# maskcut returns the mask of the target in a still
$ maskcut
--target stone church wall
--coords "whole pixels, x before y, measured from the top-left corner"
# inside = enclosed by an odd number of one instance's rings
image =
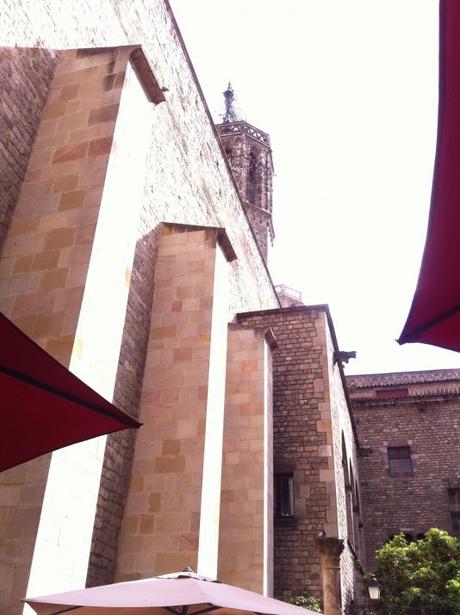
[[[2,0],[2,19],[0,23],[0,45],[4,47],[40,47],[33,54],[34,60],[26,63],[21,74],[32,83],[41,82],[45,72],[47,76],[43,81],[42,105],[53,68],[47,57],[55,55],[46,50],[138,44],[142,45],[159,83],[168,89],[166,104],[159,108],[154,126],[148,163],[149,173],[144,189],[146,215],[141,218],[140,229],[144,236],[152,230],[158,220],[194,224],[205,224],[225,227],[238,255],[232,278],[233,300],[231,311],[256,309],[266,302],[277,305],[271,286],[267,284],[268,275],[251,233],[205,102],[167,2],[162,0],[126,2],[84,1],[70,4],[59,0],[49,0],[32,4]],[[27,157],[32,141],[15,133],[11,134],[12,143],[21,143]],[[12,114],[26,113],[23,102],[13,104]],[[2,69],[6,70],[11,61],[8,54]],[[20,51],[14,50],[15,59]]]
[[[12,49],[0,49],[0,68],[2,80],[2,87],[0,101],[0,250],[8,229],[26,171],[28,159],[46,99],[56,63],[57,53],[45,49],[39,50],[24,49],[20,51]],[[9,133],[13,138],[6,138]],[[2,21],[5,16],[2,10]]]
[[[273,405],[272,351],[276,351],[276,344],[270,331],[265,328],[258,329],[233,323],[229,325],[222,472],[218,575],[220,581],[269,595],[273,595]]]
[[[169,90],[165,95],[166,101],[154,109],[148,137],[145,171],[140,187],[140,197],[133,203],[126,201],[136,219],[133,264],[126,272],[128,288],[127,306],[113,394],[115,401],[135,415],[138,411],[151,308],[158,226],[162,221],[221,227],[225,228],[238,258],[230,264],[229,321],[237,311],[276,307],[278,303],[268,272],[256,246],[203,98],[168,6],[160,0],[112,3],[106,1],[69,3],[49,1],[34,4],[5,0],[2,4],[2,18],[0,22],[0,44],[6,47],[40,47],[29,52],[33,60],[26,62],[21,78],[43,86],[37,101],[37,110],[43,106],[54,67],[54,52],[49,50],[141,44],[159,84]],[[46,317],[48,308],[68,282],[57,262],[42,263],[40,272],[52,287],[27,287],[32,277],[29,265],[43,249],[43,241],[57,241],[56,247],[66,253],[63,257],[76,257],[74,238],[90,231],[82,217],[71,233],[54,210],[56,198],[48,199],[46,192],[40,195],[42,205],[50,208],[48,222],[52,227],[36,231],[33,242],[23,234],[34,234],[34,226],[22,226],[13,218],[7,241],[9,245],[0,262],[2,310],[12,315],[18,302],[27,307],[21,326],[40,343],[46,340],[47,350],[68,364],[69,357],[79,351],[72,338],[62,329],[57,337]],[[110,436],[106,449],[88,582],[109,582],[112,577],[133,445],[131,435]],[[19,541],[26,540],[28,548],[15,546],[17,556],[8,551],[4,565],[13,565],[17,573],[3,575],[4,592],[18,598],[25,594],[34,532],[30,523],[31,494],[27,481],[34,480],[33,511],[39,513],[47,467],[46,462],[4,473],[0,490],[6,533],[14,526]],[[98,97],[90,84],[80,85],[65,73],[68,67],[60,66],[59,81],[54,82],[52,96],[60,98],[48,98],[48,111],[54,117],[42,117],[53,134],[58,124],[70,131],[83,116],[76,117],[85,106],[84,93]],[[12,130],[3,144],[24,149],[24,160],[29,158],[35,123],[27,134]],[[9,65],[1,70],[11,71],[27,53],[17,49],[4,52]],[[35,154],[34,165],[53,156],[56,145],[51,138],[43,151]],[[27,99],[20,103],[18,95],[11,111],[14,117],[29,117]],[[78,217],[79,195],[74,195],[69,216]],[[1,201],[5,219],[9,219],[13,201]],[[11,493],[30,494],[19,505]],[[68,85],[78,86],[78,96],[72,97]],[[29,524],[28,533],[22,532],[20,519]],[[32,215],[40,226],[40,212],[38,208]],[[75,108],[77,97],[83,101],[80,111]],[[16,194],[20,181],[19,175],[11,194]],[[80,287],[73,310],[81,299]],[[69,186],[68,191],[79,191],[79,186]],[[4,107],[3,112],[7,118],[10,111]],[[36,330],[39,315],[41,330]],[[24,183],[22,195],[27,199]],[[52,232],[53,239],[44,236]],[[8,613],[17,613],[14,607]]]
[[[295,516],[291,518],[275,518],[274,541],[274,573],[275,593],[286,590],[310,592],[322,598],[323,586],[318,545],[318,539],[321,534],[345,543],[340,563],[344,600],[351,595],[355,572],[354,560],[347,541],[346,502],[341,450],[341,431],[344,430],[351,461],[356,465],[356,449],[339,366],[333,364],[333,353],[337,348],[331,332],[331,324],[326,306],[310,307],[302,306],[249,314],[238,314],[238,322],[242,325],[271,327],[278,347],[273,356],[273,383],[274,473],[292,474],[294,482]]]
[[[374,552],[393,535],[402,531],[416,537],[432,527],[438,527],[452,533],[454,529],[450,515],[448,489],[460,489],[460,386],[458,370],[433,372],[418,372],[403,374],[389,374],[349,377],[348,382],[362,450],[359,461],[362,500],[366,535],[367,558],[369,569],[375,564]],[[412,465],[412,476],[389,476],[388,446],[410,446]]]
[[[346,389],[343,373],[334,357],[334,351],[337,346],[333,340],[333,329],[329,326],[326,331],[328,358],[327,362],[329,375],[328,389],[330,393],[331,413],[333,440],[335,495],[337,499],[337,513],[338,535],[343,542],[343,551],[341,555],[341,573],[342,599],[345,606],[353,599],[359,601],[360,597],[355,589],[360,587],[362,573],[359,569],[358,560],[363,563],[364,549],[364,535],[362,525],[362,512],[359,505],[359,490],[358,443],[356,430]]]
[[[219,529],[220,480],[222,460],[228,309],[228,286],[229,262],[235,254],[219,244],[219,230],[177,225],[163,225],[159,245],[151,326],[141,400],[141,418],[143,425],[137,436],[131,482],[120,537],[116,576],[117,580],[145,578],[154,572],[160,574],[189,567],[216,578]]]
[[[321,335],[324,335],[324,314],[303,308],[287,309],[238,315],[238,323],[253,327],[271,327],[278,347],[273,354],[273,397],[274,473],[288,473],[293,475],[294,485],[294,506],[295,516],[291,518],[274,518],[274,593],[286,590],[306,590],[318,596],[322,596],[322,582],[316,538],[330,519],[331,502],[327,484],[323,479],[328,470],[328,429],[331,425],[321,417],[322,406],[326,405],[325,380],[326,376]]]

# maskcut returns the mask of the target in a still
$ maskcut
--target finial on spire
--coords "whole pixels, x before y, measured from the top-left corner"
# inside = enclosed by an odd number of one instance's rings
[[[232,87],[231,82],[229,82],[227,88],[223,93],[225,101],[225,112],[223,116],[223,123],[233,122],[238,120],[233,104],[235,99],[234,92]]]

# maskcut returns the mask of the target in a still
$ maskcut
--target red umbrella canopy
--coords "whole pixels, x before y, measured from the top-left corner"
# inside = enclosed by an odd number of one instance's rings
[[[440,0],[440,57],[438,125],[437,146],[428,229],[423,258],[416,291],[407,321],[399,339],[399,343],[420,342],[460,351],[460,2],[456,0]]]
[[[182,572],[144,580],[125,582],[34,598],[24,600],[40,615],[51,615],[78,610],[78,615],[169,615],[198,615],[204,613],[212,613],[241,615],[243,613],[256,613],[268,615],[315,615],[312,611],[233,586],[224,584],[193,573]]]
[[[1,422],[0,439],[0,471],[24,462],[56,449],[101,435],[132,427],[137,428],[140,424],[117,408],[84,383],[31,340],[2,314],[0,314],[0,418]]]

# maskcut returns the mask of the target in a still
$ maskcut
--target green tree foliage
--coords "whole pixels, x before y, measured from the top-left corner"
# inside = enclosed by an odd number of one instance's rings
[[[381,600],[377,611],[383,615],[460,615],[460,542],[446,532],[438,529],[430,529],[424,538],[413,542],[408,542],[402,533],[396,536],[376,552],[377,566],[375,572],[381,586]]]
[[[289,591],[284,591],[277,596],[278,599],[291,604],[308,609],[315,612],[322,613],[322,606],[320,600],[312,596],[307,592],[303,591],[299,592]]]

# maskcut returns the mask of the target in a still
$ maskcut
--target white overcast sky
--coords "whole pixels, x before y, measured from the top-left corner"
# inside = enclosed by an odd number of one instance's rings
[[[438,1],[432,0],[170,0],[204,93],[216,122],[223,111],[223,90],[231,79],[242,118],[270,134],[275,167],[274,202],[275,245],[270,255],[270,269],[275,283],[284,283],[301,291],[306,304],[329,303],[341,349],[357,351],[358,357],[347,366],[347,373],[362,373],[460,367],[459,354],[419,344],[398,346],[396,342],[405,321],[416,284],[426,230],[436,141],[438,57]]]

